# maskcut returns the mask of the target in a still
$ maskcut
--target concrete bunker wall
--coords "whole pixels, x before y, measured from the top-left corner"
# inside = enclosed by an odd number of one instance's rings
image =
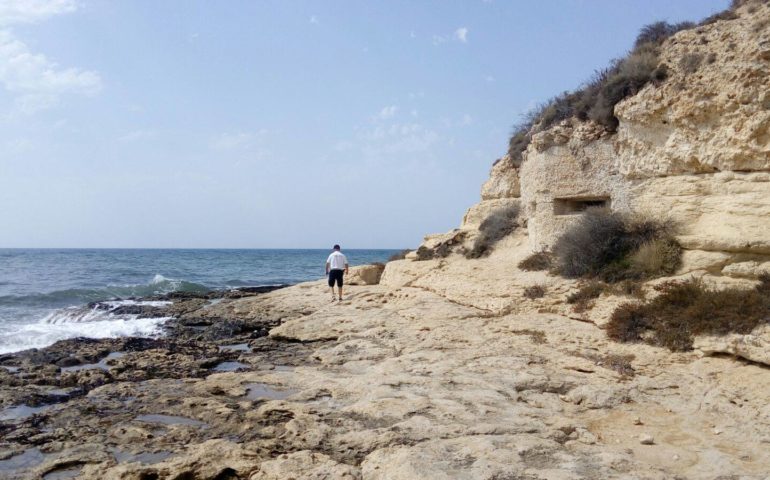
[[[522,203],[528,218],[528,230],[531,249],[535,251],[550,250],[558,238],[577,221],[587,208],[600,207],[622,210],[629,210],[628,194],[630,183],[613,169],[614,147],[609,141],[601,139],[581,146],[557,145],[539,151],[535,149],[529,151],[520,171]]]

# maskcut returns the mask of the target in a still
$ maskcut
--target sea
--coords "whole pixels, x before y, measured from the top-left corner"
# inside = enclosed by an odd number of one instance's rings
[[[325,274],[325,262],[330,250],[316,249],[0,249],[0,354],[47,346],[59,340],[77,337],[103,338],[127,336],[157,336],[162,334],[162,325],[168,318],[138,318],[134,315],[112,313],[109,309],[83,308],[93,302],[108,302],[116,307],[132,303],[149,303],[140,297],[179,291],[196,292],[252,286],[290,284],[323,278]],[[386,261],[396,250],[377,249],[343,250],[352,266]]]

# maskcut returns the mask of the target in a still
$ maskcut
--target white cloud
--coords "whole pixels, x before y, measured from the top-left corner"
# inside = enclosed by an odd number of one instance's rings
[[[362,154],[372,157],[387,155],[396,155],[422,153],[429,151],[434,144],[439,140],[439,135],[434,131],[418,123],[407,123],[403,124],[396,123],[389,125],[382,125],[360,132],[359,137]]]
[[[495,82],[495,77],[491,75],[487,75],[486,77],[485,75],[485,80],[490,83]]]
[[[472,117],[468,114],[464,114],[462,118],[459,123],[460,126],[465,126],[469,125],[474,122],[473,121]]]
[[[390,105],[382,108],[379,113],[375,117],[375,119],[384,120],[394,117],[398,111],[398,106],[394,105]]]
[[[458,40],[463,43],[467,43],[468,28],[464,27],[461,27],[454,31],[454,37]]]
[[[319,21],[315,15],[312,15],[309,19],[309,23],[314,24],[319,24]]]
[[[118,138],[119,141],[126,142],[131,142],[151,139],[156,136],[157,132],[150,130],[138,130],[134,131],[128,132]]]
[[[66,94],[77,94],[90,96],[98,94],[103,87],[101,77],[97,72],[70,67],[62,67],[42,54],[32,52],[25,43],[17,38],[10,29],[0,29],[0,84],[7,91],[14,95],[17,109],[22,112],[28,114],[51,107],[59,103],[61,97]],[[69,13],[76,9],[76,2],[68,0],[0,0],[0,25],[9,25],[19,23],[34,23],[58,14]]]
[[[437,46],[446,42],[447,38],[443,36],[437,35],[433,35],[432,40],[432,45]]]
[[[73,12],[77,9],[77,3],[73,0],[0,0],[0,25],[8,25],[20,23],[35,23],[56,15]]]
[[[256,132],[247,132],[225,133],[218,135],[210,140],[209,145],[213,150],[228,150],[249,149],[257,145],[264,137],[267,133],[267,130],[263,129]]]

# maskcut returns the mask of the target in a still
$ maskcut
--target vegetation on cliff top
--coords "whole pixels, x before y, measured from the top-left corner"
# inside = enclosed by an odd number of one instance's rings
[[[688,29],[698,26],[692,22],[670,23],[660,21],[643,27],[638,35],[633,47],[626,57],[613,60],[607,68],[597,71],[591,78],[575,91],[562,93],[540,105],[523,116],[522,120],[514,126],[509,142],[508,153],[515,165],[520,165],[523,160],[522,154],[527,148],[534,133],[545,130],[563,120],[574,117],[582,121],[592,120],[601,125],[609,132],[615,132],[619,122],[614,113],[614,106],[624,99],[634,95],[649,83],[657,84],[663,82],[668,76],[667,65],[659,63],[659,49],[664,40],[682,30]],[[707,25],[717,21],[738,18],[734,10],[748,0],[734,0],[729,9],[706,18],[698,25]]]

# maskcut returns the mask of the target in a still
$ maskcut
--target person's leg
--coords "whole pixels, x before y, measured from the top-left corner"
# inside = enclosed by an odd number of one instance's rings
[[[343,288],[341,284],[340,285],[338,289],[339,289],[339,300],[342,300],[343,298]]]
[[[338,279],[339,299],[341,302],[343,298],[343,283],[344,275],[343,271],[340,270]]]
[[[332,302],[336,300],[334,288],[334,280],[333,271],[328,272],[328,284],[331,290],[332,300]]]

